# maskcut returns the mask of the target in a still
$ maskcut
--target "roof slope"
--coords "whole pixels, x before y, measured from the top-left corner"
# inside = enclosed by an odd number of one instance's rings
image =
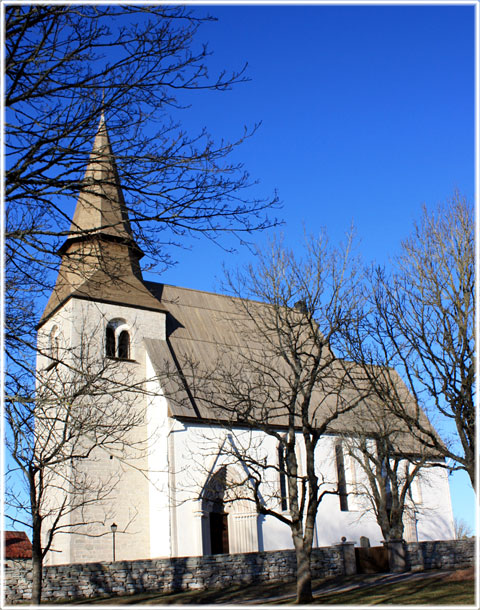
[[[32,558],[32,545],[25,532],[9,531],[4,531],[5,547],[5,559],[28,559]]]
[[[258,332],[258,321],[272,315],[272,306],[256,302],[245,302],[222,295],[161,284],[146,282],[147,287],[160,300],[167,313],[167,342],[146,339],[147,349],[157,374],[169,399],[171,415],[175,417],[208,420],[222,419],[242,423],[242,409],[246,416],[244,421],[260,420],[279,427],[288,425],[288,410],[285,404],[285,396],[291,396],[292,369],[287,366],[273,343],[278,342],[278,337],[273,337],[270,345],[267,337]],[[328,431],[332,433],[349,434],[356,432],[378,434],[380,424],[387,425],[403,452],[418,453],[421,447],[399,419],[394,421],[385,407],[368,389],[369,385],[361,368],[353,363],[335,359],[326,368],[313,393],[310,408],[310,421],[319,427],[332,416]],[[395,370],[388,370],[386,377],[395,387],[395,391],[407,407],[413,410],[417,407]],[[251,409],[245,414],[247,400],[251,398]],[[429,426],[427,418],[420,410],[425,425]],[[248,303],[248,315],[245,314],[245,303]]]

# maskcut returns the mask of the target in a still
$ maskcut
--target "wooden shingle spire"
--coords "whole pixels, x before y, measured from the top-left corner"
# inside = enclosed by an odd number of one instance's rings
[[[130,224],[116,165],[104,117],[102,113],[68,236],[58,253],[63,257],[55,286],[39,324],[40,326],[71,297],[80,298],[147,309],[162,310],[161,304],[144,285],[139,261],[143,254],[135,241]]]
[[[92,150],[70,229],[70,240],[76,237],[87,238],[93,233],[116,238],[125,242],[134,242],[114,157],[103,113],[102,113]]]

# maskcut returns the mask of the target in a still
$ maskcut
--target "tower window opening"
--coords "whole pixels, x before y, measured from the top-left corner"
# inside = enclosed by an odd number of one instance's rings
[[[50,339],[49,354],[52,361],[58,361],[59,357],[59,348],[58,327],[54,326],[50,333]]]
[[[115,353],[115,335],[114,330],[111,326],[107,326],[106,333],[106,356],[109,357],[114,358],[116,354]]]
[[[111,358],[125,360],[131,360],[130,339],[129,331],[125,329],[125,322],[121,320],[111,322],[106,326],[105,343],[105,353],[106,357]]]
[[[117,357],[123,359],[130,359],[130,340],[128,331],[124,330],[120,332],[118,340],[118,350]]]

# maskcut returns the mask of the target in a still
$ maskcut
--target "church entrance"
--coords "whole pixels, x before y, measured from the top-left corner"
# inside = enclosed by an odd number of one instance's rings
[[[211,554],[225,554],[229,553],[228,522],[228,514],[224,512],[209,512],[210,522],[210,534]]]
[[[203,492],[203,503],[207,513],[208,518],[210,549],[210,554],[229,554],[228,514],[225,510],[225,498],[227,487],[227,469],[224,465],[214,475],[210,477],[206,486]]]
[[[205,483],[201,495],[201,542],[201,547],[203,555],[210,555],[253,552],[258,550],[257,515],[254,505],[244,498],[248,493],[248,488],[242,486],[241,477],[231,465],[224,465],[210,475]]]

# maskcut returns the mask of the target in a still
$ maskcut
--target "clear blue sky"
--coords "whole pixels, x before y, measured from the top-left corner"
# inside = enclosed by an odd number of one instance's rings
[[[208,42],[214,54],[210,63],[212,74],[224,68],[240,68],[246,61],[251,82],[237,86],[230,92],[219,94],[201,92],[191,97],[192,109],[182,113],[185,127],[195,130],[205,126],[217,137],[234,138],[240,135],[244,126],[263,121],[258,133],[236,153],[251,174],[261,182],[251,193],[266,197],[277,189],[284,206],[279,215],[286,221],[283,230],[292,246],[303,235],[303,222],[312,232],[324,225],[335,242],[354,223],[361,241],[362,257],[384,264],[397,250],[401,239],[407,236],[423,202],[430,206],[451,196],[455,188],[473,199],[474,187],[474,6],[211,6],[200,9],[218,17],[218,22],[201,27],[199,40]],[[216,290],[222,275],[222,265],[232,268],[251,257],[246,248],[231,256],[214,246],[200,241],[191,243],[192,251],[174,252],[179,264],[163,274],[160,281],[205,290]],[[454,475],[450,481],[455,515],[474,525],[474,497],[466,477]],[[267,236],[256,236],[255,241],[262,242]]]
[[[248,62],[247,74],[252,80],[224,94],[201,92],[191,96],[192,108],[181,113],[184,124],[192,130],[205,126],[217,137],[236,138],[244,127],[262,121],[259,132],[236,153],[253,177],[261,181],[255,193],[267,196],[277,189],[284,206],[285,233],[293,240],[301,234],[303,221],[310,227],[325,225],[334,240],[341,235],[353,221],[362,240],[364,257],[383,262],[394,252],[400,240],[408,234],[423,202],[430,205],[448,198],[456,188],[471,198],[474,193],[474,13],[472,6],[315,6],[213,6],[203,9],[217,17],[219,22],[202,27],[199,35],[215,51],[210,63],[212,74],[224,67],[239,67]],[[212,289],[223,259],[230,264],[222,252],[200,245],[189,255],[178,257],[182,264],[164,275],[167,282],[192,284],[196,288]],[[197,269],[193,277],[189,270],[193,263]]]

